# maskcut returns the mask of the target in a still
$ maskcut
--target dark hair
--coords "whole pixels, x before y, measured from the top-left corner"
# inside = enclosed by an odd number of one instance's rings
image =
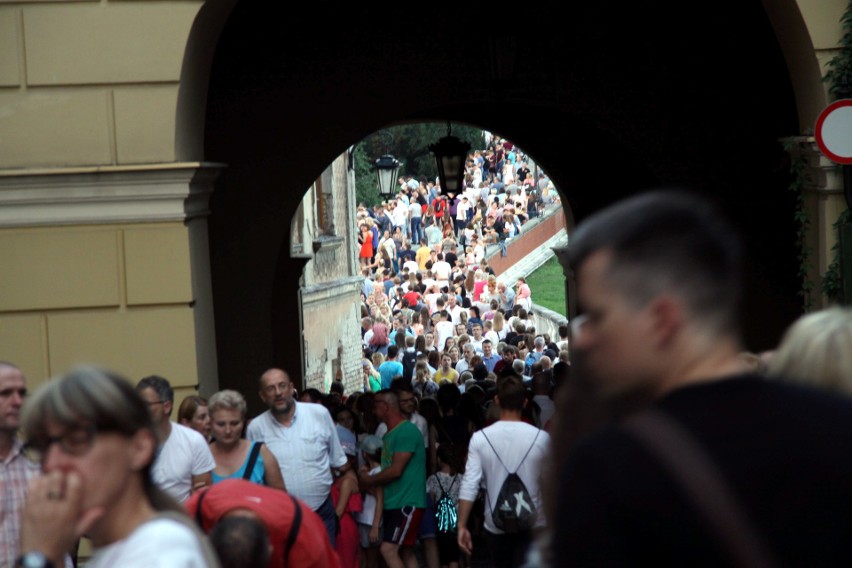
[[[499,399],[500,408],[504,410],[519,411],[523,409],[524,402],[528,396],[522,380],[514,376],[508,376],[500,379],[497,385],[497,396]]]
[[[303,396],[307,396],[311,402],[316,403],[322,403],[324,396],[322,392],[315,388],[307,388],[301,393],[300,398]]]
[[[387,354],[387,359],[391,359],[395,358],[398,354],[399,350],[399,346],[396,344],[392,344],[388,347]]]
[[[568,255],[571,266],[576,272],[590,255],[605,249],[613,254],[605,276],[633,306],[641,307],[662,293],[674,293],[687,305],[691,314],[713,332],[739,333],[738,313],[742,294],[742,246],[733,227],[721,217],[710,202],[684,191],[669,190],[642,194],[616,204],[588,218],[577,227],[569,246]]]
[[[442,412],[446,413],[451,410],[454,411],[458,406],[461,396],[461,392],[459,388],[455,383],[449,382],[442,382],[439,386],[436,396],[437,401]]]
[[[457,471],[457,453],[454,444],[450,443],[443,443],[438,446],[436,452],[436,457],[441,463],[449,465],[453,474]]]
[[[240,516],[222,518],[210,531],[209,538],[218,557],[221,568],[241,568],[253,566],[264,566],[269,562],[270,552],[270,545],[269,536],[265,527],[259,520]]]
[[[174,397],[174,392],[168,380],[163,377],[156,375],[151,375],[141,379],[137,384],[135,389],[139,392],[148,388],[149,388],[156,392],[158,397],[162,401],[168,401],[173,403]]]

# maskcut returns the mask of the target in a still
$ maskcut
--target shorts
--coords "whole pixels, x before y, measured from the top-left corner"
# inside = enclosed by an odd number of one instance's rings
[[[382,528],[382,522],[379,526],[379,540],[372,544],[369,539],[369,534],[372,527],[366,524],[358,523],[359,539],[360,548],[378,548],[380,545],[383,537]]]
[[[421,539],[431,539],[436,537],[437,531],[437,521],[435,513],[435,503],[431,496],[427,492],[427,504],[420,524],[419,537]]]
[[[383,541],[392,543],[401,546],[413,546],[416,542],[424,509],[411,506],[406,506],[400,509],[389,509],[384,511],[382,519],[383,525]]]

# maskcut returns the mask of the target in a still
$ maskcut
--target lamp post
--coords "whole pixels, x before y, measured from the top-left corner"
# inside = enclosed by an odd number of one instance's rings
[[[401,164],[395,157],[389,154],[385,154],[376,160],[373,165],[377,175],[377,180],[380,194],[383,198],[388,199],[392,197],[397,188],[396,187],[399,171]]]
[[[451,126],[448,121],[447,130],[447,136],[440,139],[436,144],[430,145],[429,149],[435,156],[442,194],[451,194],[458,195],[464,188],[465,165],[470,145],[451,135]]]

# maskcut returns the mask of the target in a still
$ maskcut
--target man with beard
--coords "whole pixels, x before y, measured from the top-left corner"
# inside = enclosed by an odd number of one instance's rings
[[[330,493],[333,480],[332,467],[348,475],[355,475],[350,469],[330,414],[322,405],[295,401],[294,386],[288,374],[284,370],[272,368],[260,377],[259,395],[269,409],[251,421],[246,432],[248,440],[264,442],[278,461],[289,492],[304,502],[323,518],[332,546],[336,541],[336,527],[337,517]]]

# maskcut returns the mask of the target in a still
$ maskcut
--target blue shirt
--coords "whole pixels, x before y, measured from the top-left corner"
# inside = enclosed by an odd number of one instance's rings
[[[382,388],[385,389],[389,388],[394,377],[403,375],[403,366],[401,362],[395,361],[386,361],[380,365],[378,370],[381,376]]]

